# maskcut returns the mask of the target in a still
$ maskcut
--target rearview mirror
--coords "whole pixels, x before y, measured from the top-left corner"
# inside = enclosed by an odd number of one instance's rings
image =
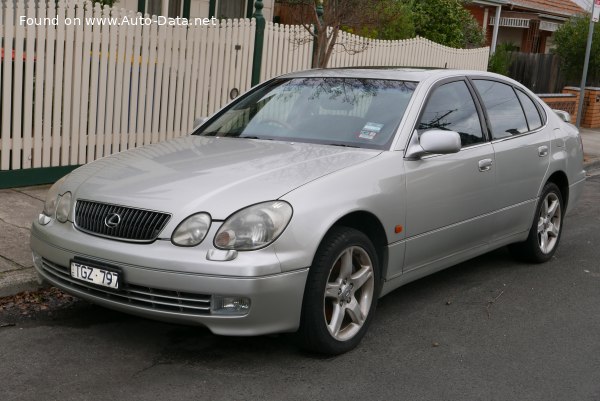
[[[420,136],[415,132],[412,137],[405,158],[414,160],[419,158],[424,155],[429,154],[448,154],[460,152],[461,147],[461,141],[460,136],[457,132],[437,129],[434,129],[423,132]]]

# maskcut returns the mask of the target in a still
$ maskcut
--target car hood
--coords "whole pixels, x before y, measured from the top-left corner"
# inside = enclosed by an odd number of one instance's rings
[[[215,220],[224,219],[236,210],[255,203],[275,199],[304,184],[327,174],[364,161],[378,155],[380,151],[357,149],[301,143],[245,139],[189,136],[132,150],[106,157],[75,170],[64,185],[73,191],[76,199],[85,199],[168,212],[178,216],[201,211],[209,212]]]

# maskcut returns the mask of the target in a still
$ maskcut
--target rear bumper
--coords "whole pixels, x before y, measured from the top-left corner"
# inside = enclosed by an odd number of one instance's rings
[[[576,182],[569,186],[569,199],[566,212],[567,214],[573,210],[577,204],[582,194],[584,188],[585,180],[585,175],[584,178]]]

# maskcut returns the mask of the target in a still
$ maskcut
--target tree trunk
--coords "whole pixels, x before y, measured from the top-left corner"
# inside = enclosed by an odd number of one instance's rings
[[[326,68],[328,65],[338,37],[340,27],[334,27],[333,30],[331,37],[329,38],[329,42],[326,48],[326,51],[325,56],[323,60],[323,68]]]
[[[327,68],[332,53],[339,33],[339,28],[330,28],[333,29],[331,35],[327,35],[327,30],[319,31],[317,34],[315,45],[316,47],[314,54],[312,66],[314,68]]]

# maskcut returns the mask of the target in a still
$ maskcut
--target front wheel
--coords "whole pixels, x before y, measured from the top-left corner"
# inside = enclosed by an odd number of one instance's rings
[[[563,202],[562,195],[558,187],[553,183],[547,183],[543,191],[536,209],[536,216],[530,229],[529,235],[526,241],[522,243],[512,244],[510,247],[511,252],[519,258],[529,262],[538,263],[543,263],[550,259],[554,254],[558,246],[561,235],[563,223]]]
[[[304,348],[310,351],[334,355],[344,353],[356,347],[364,335],[369,325],[376,306],[380,279],[377,255],[371,241],[360,231],[345,227],[334,227],[325,238],[317,251],[313,264],[310,269],[305,290],[299,336]]]

